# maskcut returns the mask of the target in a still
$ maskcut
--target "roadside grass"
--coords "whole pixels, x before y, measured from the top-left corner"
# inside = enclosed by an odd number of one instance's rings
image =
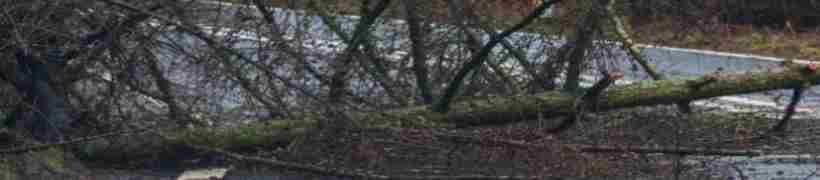
[[[649,44],[687,48],[751,54],[787,58],[793,58],[814,61],[820,61],[820,31],[810,31],[798,32],[781,29],[754,27],[750,25],[708,24],[701,24],[682,21],[677,21],[673,19],[662,19],[640,25],[634,25],[632,33],[638,42]]]

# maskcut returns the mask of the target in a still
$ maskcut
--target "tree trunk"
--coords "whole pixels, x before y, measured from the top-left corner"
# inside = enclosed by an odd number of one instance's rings
[[[63,139],[64,130],[74,121],[68,114],[65,99],[54,90],[49,81],[51,74],[48,68],[49,64],[54,64],[55,68],[62,65],[65,61],[62,51],[58,50],[50,51],[46,60],[41,59],[37,60],[29,49],[21,48],[16,51],[17,65],[15,75],[16,79],[13,83],[18,92],[24,97],[26,103],[18,107],[13,114],[13,118],[18,129],[25,129],[39,141],[48,142],[55,142]]]
[[[506,124],[530,120],[549,119],[574,113],[574,106],[577,96],[555,91],[538,94],[521,96],[476,98],[454,102],[449,113],[438,113],[431,110],[429,106],[420,106],[398,109],[386,112],[352,114],[351,119],[358,127],[365,128],[439,127],[463,127]],[[613,87],[599,95],[595,104],[591,104],[598,112],[640,106],[669,105],[682,101],[699,100],[729,95],[752,93],[780,89],[788,89],[820,84],[820,73],[804,65],[788,64],[784,68],[774,72],[764,72],[718,76],[714,75],[701,77],[697,79],[649,81],[633,84]],[[185,143],[229,149],[256,146],[266,146],[287,143],[293,139],[307,135],[309,130],[314,127],[318,119],[316,115],[307,115],[287,120],[273,121],[266,124],[253,124],[229,130],[201,128],[181,131],[176,129],[158,131],[161,136],[139,136],[146,145],[141,145],[134,141],[129,142],[116,140],[110,142],[124,142],[122,146],[101,145],[100,149],[90,146],[86,152],[127,153],[129,157],[137,155],[144,151],[157,151]]]

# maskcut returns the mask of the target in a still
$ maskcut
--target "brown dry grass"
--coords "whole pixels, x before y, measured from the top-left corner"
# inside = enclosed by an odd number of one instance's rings
[[[755,27],[748,25],[734,25],[705,22],[701,20],[685,20],[668,18],[670,19],[654,19],[649,23],[633,26],[635,37],[641,42],[660,45],[729,52],[745,53],[766,56],[812,60],[820,60],[820,32],[800,32],[789,28],[785,29],[778,29]]]

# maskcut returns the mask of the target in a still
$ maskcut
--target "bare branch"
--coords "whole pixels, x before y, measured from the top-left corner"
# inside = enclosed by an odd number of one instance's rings
[[[472,56],[471,60],[463,65],[454,78],[448,85],[442,97],[438,101],[433,108],[435,112],[447,112],[449,109],[451,99],[456,96],[456,95],[463,85],[467,75],[482,64],[490,54],[492,49],[506,37],[532,23],[538,17],[546,11],[549,7],[558,2],[563,0],[551,0],[542,3],[532,12],[520,22],[496,36],[492,37],[488,43],[482,47],[480,51]]]
[[[614,7],[618,0],[610,0],[610,2],[606,8],[606,12],[611,21],[613,22],[615,30],[615,34],[617,38],[621,43],[623,47],[636,63],[638,63],[650,77],[654,80],[661,80],[665,78],[657,72],[653,66],[649,64],[648,60],[641,52],[641,51],[630,36],[626,29],[625,25],[623,22],[622,17],[618,15],[614,8]],[[683,113],[691,113],[692,109],[689,101],[681,101],[676,104],[679,110]],[[706,80],[705,83],[709,83]]]
[[[363,40],[359,42],[363,47],[364,53],[369,56],[370,63],[375,67],[375,71],[368,71],[385,91],[387,95],[400,105],[407,105],[404,99],[399,96],[393,89],[393,80],[390,78],[384,65],[387,61],[376,53],[376,46],[372,45],[370,41],[366,40]],[[353,40],[337,26],[332,16],[323,11],[315,1],[309,1],[308,5],[319,13],[319,15],[325,25],[346,43],[351,45],[354,44]]]
[[[377,18],[386,10],[391,0],[380,0],[372,10],[369,10],[367,1],[362,1],[365,2],[362,6],[364,16],[361,21],[357,24],[352,36],[348,45],[341,56],[334,65],[335,71],[330,78],[329,87],[330,85],[329,100],[332,103],[339,103],[346,90],[347,82],[346,84],[348,74],[353,69],[349,66],[354,62],[354,54],[358,53],[361,44],[366,41],[367,34],[371,26],[375,23]]]
[[[785,131],[788,126],[790,121],[796,112],[796,108],[797,106],[800,102],[803,96],[803,93],[805,89],[804,87],[793,88],[793,94],[790,101],[785,110],[785,113],[780,122],[771,129],[769,133],[781,133]]]
[[[472,24],[468,20],[467,16],[473,17],[476,15],[469,8],[463,7],[465,6],[464,2],[459,3],[459,2],[452,0],[448,0],[448,9],[454,16],[455,21],[457,21],[456,25],[467,37],[467,45],[473,54],[478,54],[481,48],[481,35],[480,35],[467,27],[468,24]],[[492,60],[486,60],[485,64],[487,64],[498,77],[501,78],[501,83],[505,84],[511,90],[513,94],[519,94],[519,88],[515,85],[515,81],[497,64],[492,62]],[[497,33],[490,31],[491,36],[497,35]],[[502,39],[502,45],[508,42]],[[477,21],[473,23],[479,24]]]

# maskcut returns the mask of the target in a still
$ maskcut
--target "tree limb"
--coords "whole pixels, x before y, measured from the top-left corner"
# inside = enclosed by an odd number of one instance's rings
[[[610,3],[607,5],[606,10],[608,16],[613,23],[615,30],[615,34],[621,43],[624,49],[626,49],[628,54],[632,57],[635,62],[639,64],[650,77],[654,80],[661,80],[665,78],[662,75],[658,73],[652,65],[650,65],[648,61],[641,51],[636,45],[634,41],[630,36],[626,29],[622,19],[615,11],[614,7],[618,0],[610,0]],[[691,113],[692,109],[689,101],[681,101],[676,104],[681,112],[686,113]]]
[[[785,130],[788,126],[789,122],[794,114],[796,113],[796,107],[800,102],[802,98],[805,88],[803,87],[799,87],[794,89],[793,90],[793,94],[790,102],[787,106],[785,110],[785,113],[783,117],[780,122],[771,129],[769,133],[781,133],[785,131]]]
[[[658,73],[652,65],[650,65],[641,52],[641,51],[635,44],[634,40],[630,36],[626,29],[622,19],[616,12],[614,7],[618,0],[610,0],[610,2],[606,8],[606,12],[611,21],[613,22],[615,30],[615,34],[619,40],[622,44],[623,48],[626,49],[628,54],[632,57],[635,62],[639,64],[650,77],[654,80],[659,80],[664,79],[662,75]]]

